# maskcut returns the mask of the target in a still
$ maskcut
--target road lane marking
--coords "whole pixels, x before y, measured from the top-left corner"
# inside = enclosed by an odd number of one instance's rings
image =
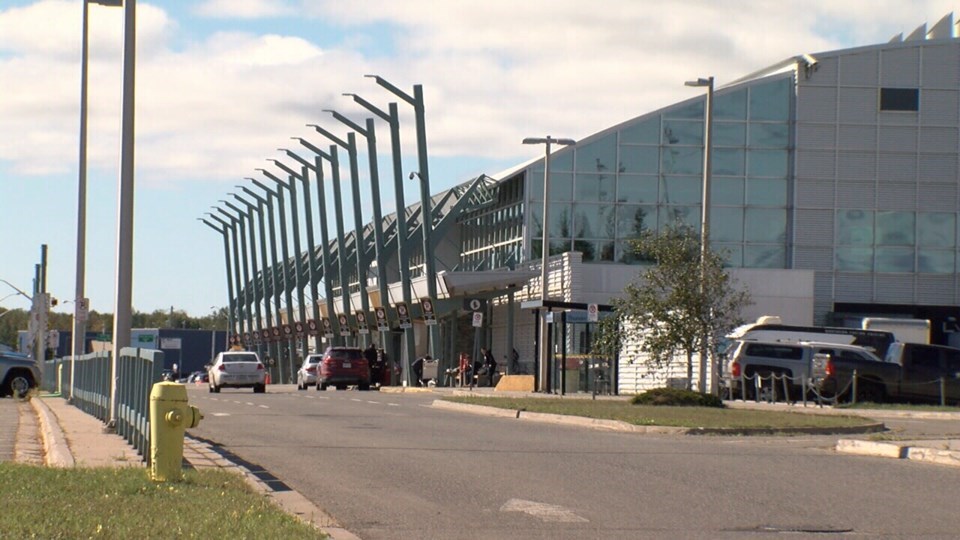
[[[269,406],[263,405],[262,404],[257,406],[261,407],[259,408],[269,409]]]
[[[356,398],[351,398],[351,401],[358,402],[362,402],[363,400]]]
[[[376,401],[372,401],[368,400],[367,403],[372,404],[380,404],[380,402]]]
[[[388,406],[392,406],[397,407],[401,405],[397,403],[396,403],[387,403]]]
[[[545,522],[561,522],[568,523],[589,522],[589,520],[574,513],[570,510],[562,506],[519,499],[509,499],[500,509],[501,512],[522,512],[537,518]]]
[[[212,416],[220,417],[225,416],[230,416],[230,413],[212,413]]]

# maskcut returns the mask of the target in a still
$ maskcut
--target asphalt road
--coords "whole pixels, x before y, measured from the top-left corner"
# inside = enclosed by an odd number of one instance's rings
[[[190,388],[190,401],[204,412],[205,420],[189,433],[224,445],[232,452],[272,473],[332,515],[346,528],[364,539],[703,538],[752,538],[845,536],[955,538],[960,527],[960,469],[896,460],[834,454],[835,437],[740,437],[636,435],[489,417],[430,408],[434,395],[344,391],[296,391],[293,385],[273,385],[265,395],[237,389],[211,395],[205,388]]]

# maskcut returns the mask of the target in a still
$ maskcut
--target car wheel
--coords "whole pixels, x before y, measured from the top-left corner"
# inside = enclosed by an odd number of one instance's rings
[[[265,393],[265,384],[258,384],[253,387],[254,393]]]
[[[339,384],[335,386],[338,391],[342,391],[347,389],[347,385],[343,384]]]
[[[322,391],[326,390],[327,386],[327,384],[323,383],[318,383],[317,385],[317,389],[318,391]]]
[[[297,381],[297,390],[305,390],[305,387],[303,383],[302,379],[298,374]]]
[[[221,389],[220,387],[215,384],[212,384],[212,388],[214,393],[220,393]]]
[[[860,404],[866,402],[879,404],[884,402],[885,394],[884,388],[881,384],[871,381],[860,381],[857,393],[857,400]]]
[[[358,385],[358,390],[363,391],[369,391],[370,389],[370,384],[368,383],[362,383]]]
[[[18,399],[22,399],[27,396],[31,387],[31,380],[25,376],[17,374],[13,376],[9,379],[7,387],[4,393],[12,396]]]

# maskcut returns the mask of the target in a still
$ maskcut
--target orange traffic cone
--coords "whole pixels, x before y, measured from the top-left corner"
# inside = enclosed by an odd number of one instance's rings
[[[265,376],[265,384],[271,384],[271,378],[269,373],[268,372]]]

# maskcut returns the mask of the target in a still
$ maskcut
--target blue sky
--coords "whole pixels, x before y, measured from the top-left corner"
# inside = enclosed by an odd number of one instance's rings
[[[346,128],[321,111],[333,108],[361,124],[369,115],[341,93],[354,92],[383,108],[396,98],[362,75],[375,72],[406,91],[423,84],[433,193],[484,173],[493,174],[538,155],[539,148],[520,145],[522,137],[548,135],[581,138],[628,119],[694,95],[682,81],[714,74],[719,85],[796,54],[884,42],[926,23],[930,26],[955,8],[952,1],[825,0],[739,1],[735,11],[709,0],[648,1],[644,0],[488,2],[281,0],[174,0],[138,3],[134,308],[141,311],[176,308],[199,316],[227,303],[221,237],[196,220],[250,176],[299,136],[325,148],[329,143],[304,124],[317,123],[345,138]],[[57,311],[71,312],[74,293],[78,161],[81,0],[1,0],[0,5],[0,278],[29,291],[42,244],[49,245],[48,290],[62,302]],[[86,294],[95,310],[113,312],[120,108],[122,9],[91,4]],[[412,111],[401,103],[404,177],[416,168]],[[382,183],[391,179],[387,126],[377,123]],[[366,155],[360,155],[363,221],[369,221]],[[29,307],[25,299],[10,296],[0,303],[5,308]],[[385,212],[394,210],[392,191],[383,192]],[[406,201],[417,200],[416,185],[407,183]],[[0,299],[13,291],[0,282]]]

